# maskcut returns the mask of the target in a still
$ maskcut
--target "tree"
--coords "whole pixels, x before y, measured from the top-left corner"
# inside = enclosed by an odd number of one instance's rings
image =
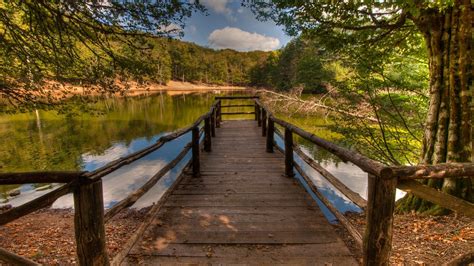
[[[319,41],[306,36],[299,36],[290,42],[278,52],[267,58],[267,61],[255,66],[253,84],[259,86],[265,86],[275,88],[281,90],[288,91],[297,87],[309,92],[316,93],[326,92],[324,84],[334,79],[334,75],[333,71],[329,71],[324,64],[325,60],[330,60],[319,46]]]
[[[14,104],[23,103],[41,103],[46,94],[39,83],[44,79],[62,80],[67,79],[96,80],[113,75],[116,69],[136,71],[137,64],[133,59],[134,53],[123,53],[120,48],[125,45],[135,50],[152,49],[146,39],[180,34],[179,30],[183,25],[185,18],[190,16],[194,10],[204,10],[197,0],[192,2],[178,0],[166,1],[40,1],[27,0],[25,1],[1,1],[0,6],[0,94]]]
[[[389,49],[415,34],[422,34],[426,44],[429,63],[429,106],[425,124],[421,163],[426,164],[435,164],[445,162],[468,162],[473,160],[472,112],[473,68],[472,26],[473,16],[473,7],[470,0],[437,1],[343,1],[295,1],[275,0],[273,1],[257,1],[249,4],[260,18],[266,19],[270,18],[286,26],[287,31],[294,34],[300,32],[324,36],[327,44],[345,49],[357,49],[370,53],[372,48],[384,46]],[[472,179],[445,179],[441,181],[431,181],[430,185],[438,187],[448,193],[457,195],[472,201]],[[437,211],[431,205],[410,195],[404,202],[404,207],[411,209]],[[377,64],[377,58],[370,57],[369,63]]]

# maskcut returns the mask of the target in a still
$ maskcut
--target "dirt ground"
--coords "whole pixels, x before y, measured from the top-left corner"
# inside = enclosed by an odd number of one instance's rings
[[[395,214],[393,248],[392,255],[390,260],[392,265],[438,265],[449,262],[461,255],[474,251],[474,223],[472,219],[467,217],[453,214],[446,216],[423,216],[413,213],[409,214]],[[10,251],[43,264],[76,264],[76,259],[73,220],[74,215],[72,210],[60,210],[44,209],[18,219],[4,226],[0,226],[0,246]],[[111,258],[116,254],[139,225],[148,210],[124,210],[111,220],[106,226],[107,244],[108,252]],[[336,226],[337,231],[341,234],[353,253],[361,260],[361,252],[356,247],[354,242],[340,226]],[[365,225],[365,218],[362,214],[348,213],[347,216],[362,233]]]
[[[390,261],[390,265],[440,265],[449,263],[460,256],[474,252],[474,220],[468,217],[454,214],[443,216],[427,216],[414,213],[409,213],[405,214],[395,214],[394,219],[394,227],[392,247],[392,251]],[[354,224],[359,231],[363,235],[365,224],[365,214],[351,213],[345,213],[353,225]],[[356,247],[355,242],[349,237],[347,232],[338,226],[338,231],[343,237],[346,243],[354,254],[361,260],[362,254]]]
[[[201,84],[197,84],[188,82],[170,81],[165,85],[151,82],[141,83],[130,81],[125,82],[117,80],[114,83],[107,86],[108,90],[106,94],[111,94],[118,96],[133,96],[163,92],[171,95],[176,94],[190,93],[214,91],[235,91],[246,90],[250,88],[240,86]],[[105,89],[97,85],[76,85],[65,83],[60,83],[53,81],[46,81],[43,86],[43,90],[51,94],[58,99],[58,100],[76,95],[82,95],[87,96],[103,94]],[[111,91],[117,91],[114,93]]]
[[[74,234],[74,214],[73,210],[47,209],[43,209],[26,216],[0,227],[0,246],[9,251],[28,258],[42,264],[52,265],[53,264],[76,264],[76,249]],[[127,241],[130,236],[141,223],[148,209],[140,210],[124,210],[106,224],[106,234],[108,254],[111,258],[120,251],[120,249]]]

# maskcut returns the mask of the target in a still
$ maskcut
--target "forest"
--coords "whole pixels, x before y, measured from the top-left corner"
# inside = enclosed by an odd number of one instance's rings
[[[438,264],[433,254],[447,251],[449,259],[471,252],[467,258],[472,260],[472,211],[465,215],[442,203],[447,198],[471,211],[474,200],[474,181],[472,164],[474,157],[474,105],[473,101],[474,59],[473,35],[474,7],[470,0],[434,1],[184,1],[110,1],[100,2],[78,1],[0,1],[0,117],[0,171],[58,170],[83,172],[121,160],[127,155],[149,145],[165,145],[155,141],[170,132],[172,140],[182,133],[172,133],[196,121],[187,137],[192,142],[178,146],[169,145],[159,157],[163,165],[183,146],[190,150],[191,162],[199,161],[201,132],[210,152],[211,128],[215,130],[223,115],[254,115],[261,130],[246,129],[245,134],[258,133],[258,147],[278,147],[278,140],[283,142],[286,177],[293,177],[293,146],[317,163],[340,174],[350,189],[364,187],[357,191],[369,204],[376,205],[375,194],[393,205],[377,210],[349,202],[334,188],[317,182],[340,208],[349,211],[344,216],[362,227],[381,214],[391,218],[379,226],[389,235],[358,237],[364,246],[364,265],[384,264],[367,261],[369,240],[377,238],[377,247],[388,247],[379,251],[387,263],[392,243],[392,229],[397,232],[390,263],[412,262],[411,254],[422,254],[420,260]],[[279,49],[243,51],[205,46],[181,40],[187,22],[196,14],[214,15],[217,11],[229,21],[245,7],[259,22],[271,22],[292,38]],[[122,84],[165,87],[170,81],[203,85],[210,88],[207,93],[175,96],[162,93],[126,98]],[[216,95],[240,93],[218,91],[218,86],[235,86],[250,89],[252,95],[239,98],[237,113],[230,113]],[[43,194],[41,185],[24,186],[14,183],[0,188],[2,206],[16,211],[17,206],[7,205],[21,192]],[[361,154],[363,163],[386,167],[374,174],[340,157],[332,144],[342,148],[348,154]],[[97,93],[86,97],[68,95],[69,91],[58,84],[97,88]],[[426,192],[397,188],[412,181]],[[114,182],[112,186],[119,199],[108,199],[111,205],[121,200],[120,185]],[[242,142],[242,134],[229,134],[228,143]],[[34,253],[27,256],[51,262],[52,256]],[[232,144],[229,152],[244,151],[244,143]],[[167,178],[159,189],[174,187],[172,177]],[[243,168],[253,176],[252,167],[234,165],[236,174]],[[128,193],[138,184],[128,175]],[[102,232],[102,262],[108,264]],[[331,143],[324,149],[314,144],[320,139]],[[402,169],[421,169],[408,178]],[[226,202],[235,191],[222,193],[222,202]],[[296,137],[295,126],[307,133]],[[277,240],[273,233],[265,234],[265,239]],[[246,98],[255,100],[255,106],[246,104]],[[435,173],[428,177],[414,178],[428,172]],[[459,250],[451,250],[450,243],[456,243]],[[193,163],[193,176],[200,168]],[[393,226],[393,217],[403,225]],[[234,225],[223,219],[227,229]],[[288,127],[279,118],[294,124]],[[421,242],[414,233],[423,233]],[[273,131],[268,138],[267,125]],[[226,157],[217,159],[230,164]],[[391,171],[386,177],[382,172],[387,169]],[[369,224],[378,231],[379,224]],[[204,167],[217,167],[210,162]],[[248,157],[249,165],[256,158]],[[421,194],[439,201],[428,200]],[[0,244],[7,242],[0,236]],[[264,144],[259,134],[266,137]],[[399,197],[401,190],[408,192]]]

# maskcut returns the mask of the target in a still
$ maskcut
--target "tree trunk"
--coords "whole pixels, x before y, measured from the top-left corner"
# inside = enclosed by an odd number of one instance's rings
[[[447,162],[467,162],[472,161],[472,150],[471,113],[473,82],[473,76],[471,22],[473,18],[470,0],[457,0],[452,7],[443,10],[429,9],[422,10],[419,16],[413,19],[417,27],[424,35],[429,53],[430,87],[430,101],[428,114],[425,127],[421,164],[435,164]],[[455,179],[433,180],[427,181],[428,185],[438,188],[447,193],[461,197],[472,202],[472,179],[466,179]],[[407,195],[398,206],[400,210],[414,210],[436,214],[446,212],[439,207],[423,200],[419,199],[412,195]]]

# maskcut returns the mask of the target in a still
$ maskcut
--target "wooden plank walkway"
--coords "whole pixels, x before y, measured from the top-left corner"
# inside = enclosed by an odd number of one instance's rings
[[[221,128],[217,128],[217,136],[212,139],[212,153],[201,153],[201,177],[195,178],[187,174],[182,180],[143,235],[135,244],[127,256],[123,264],[170,265],[207,264],[227,265],[231,264],[248,265],[357,265],[352,255],[305,190],[294,180],[284,176],[284,157],[279,153],[266,153],[265,148],[265,138],[261,136],[261,130],[255,121],[245,120],[222,121]]]

